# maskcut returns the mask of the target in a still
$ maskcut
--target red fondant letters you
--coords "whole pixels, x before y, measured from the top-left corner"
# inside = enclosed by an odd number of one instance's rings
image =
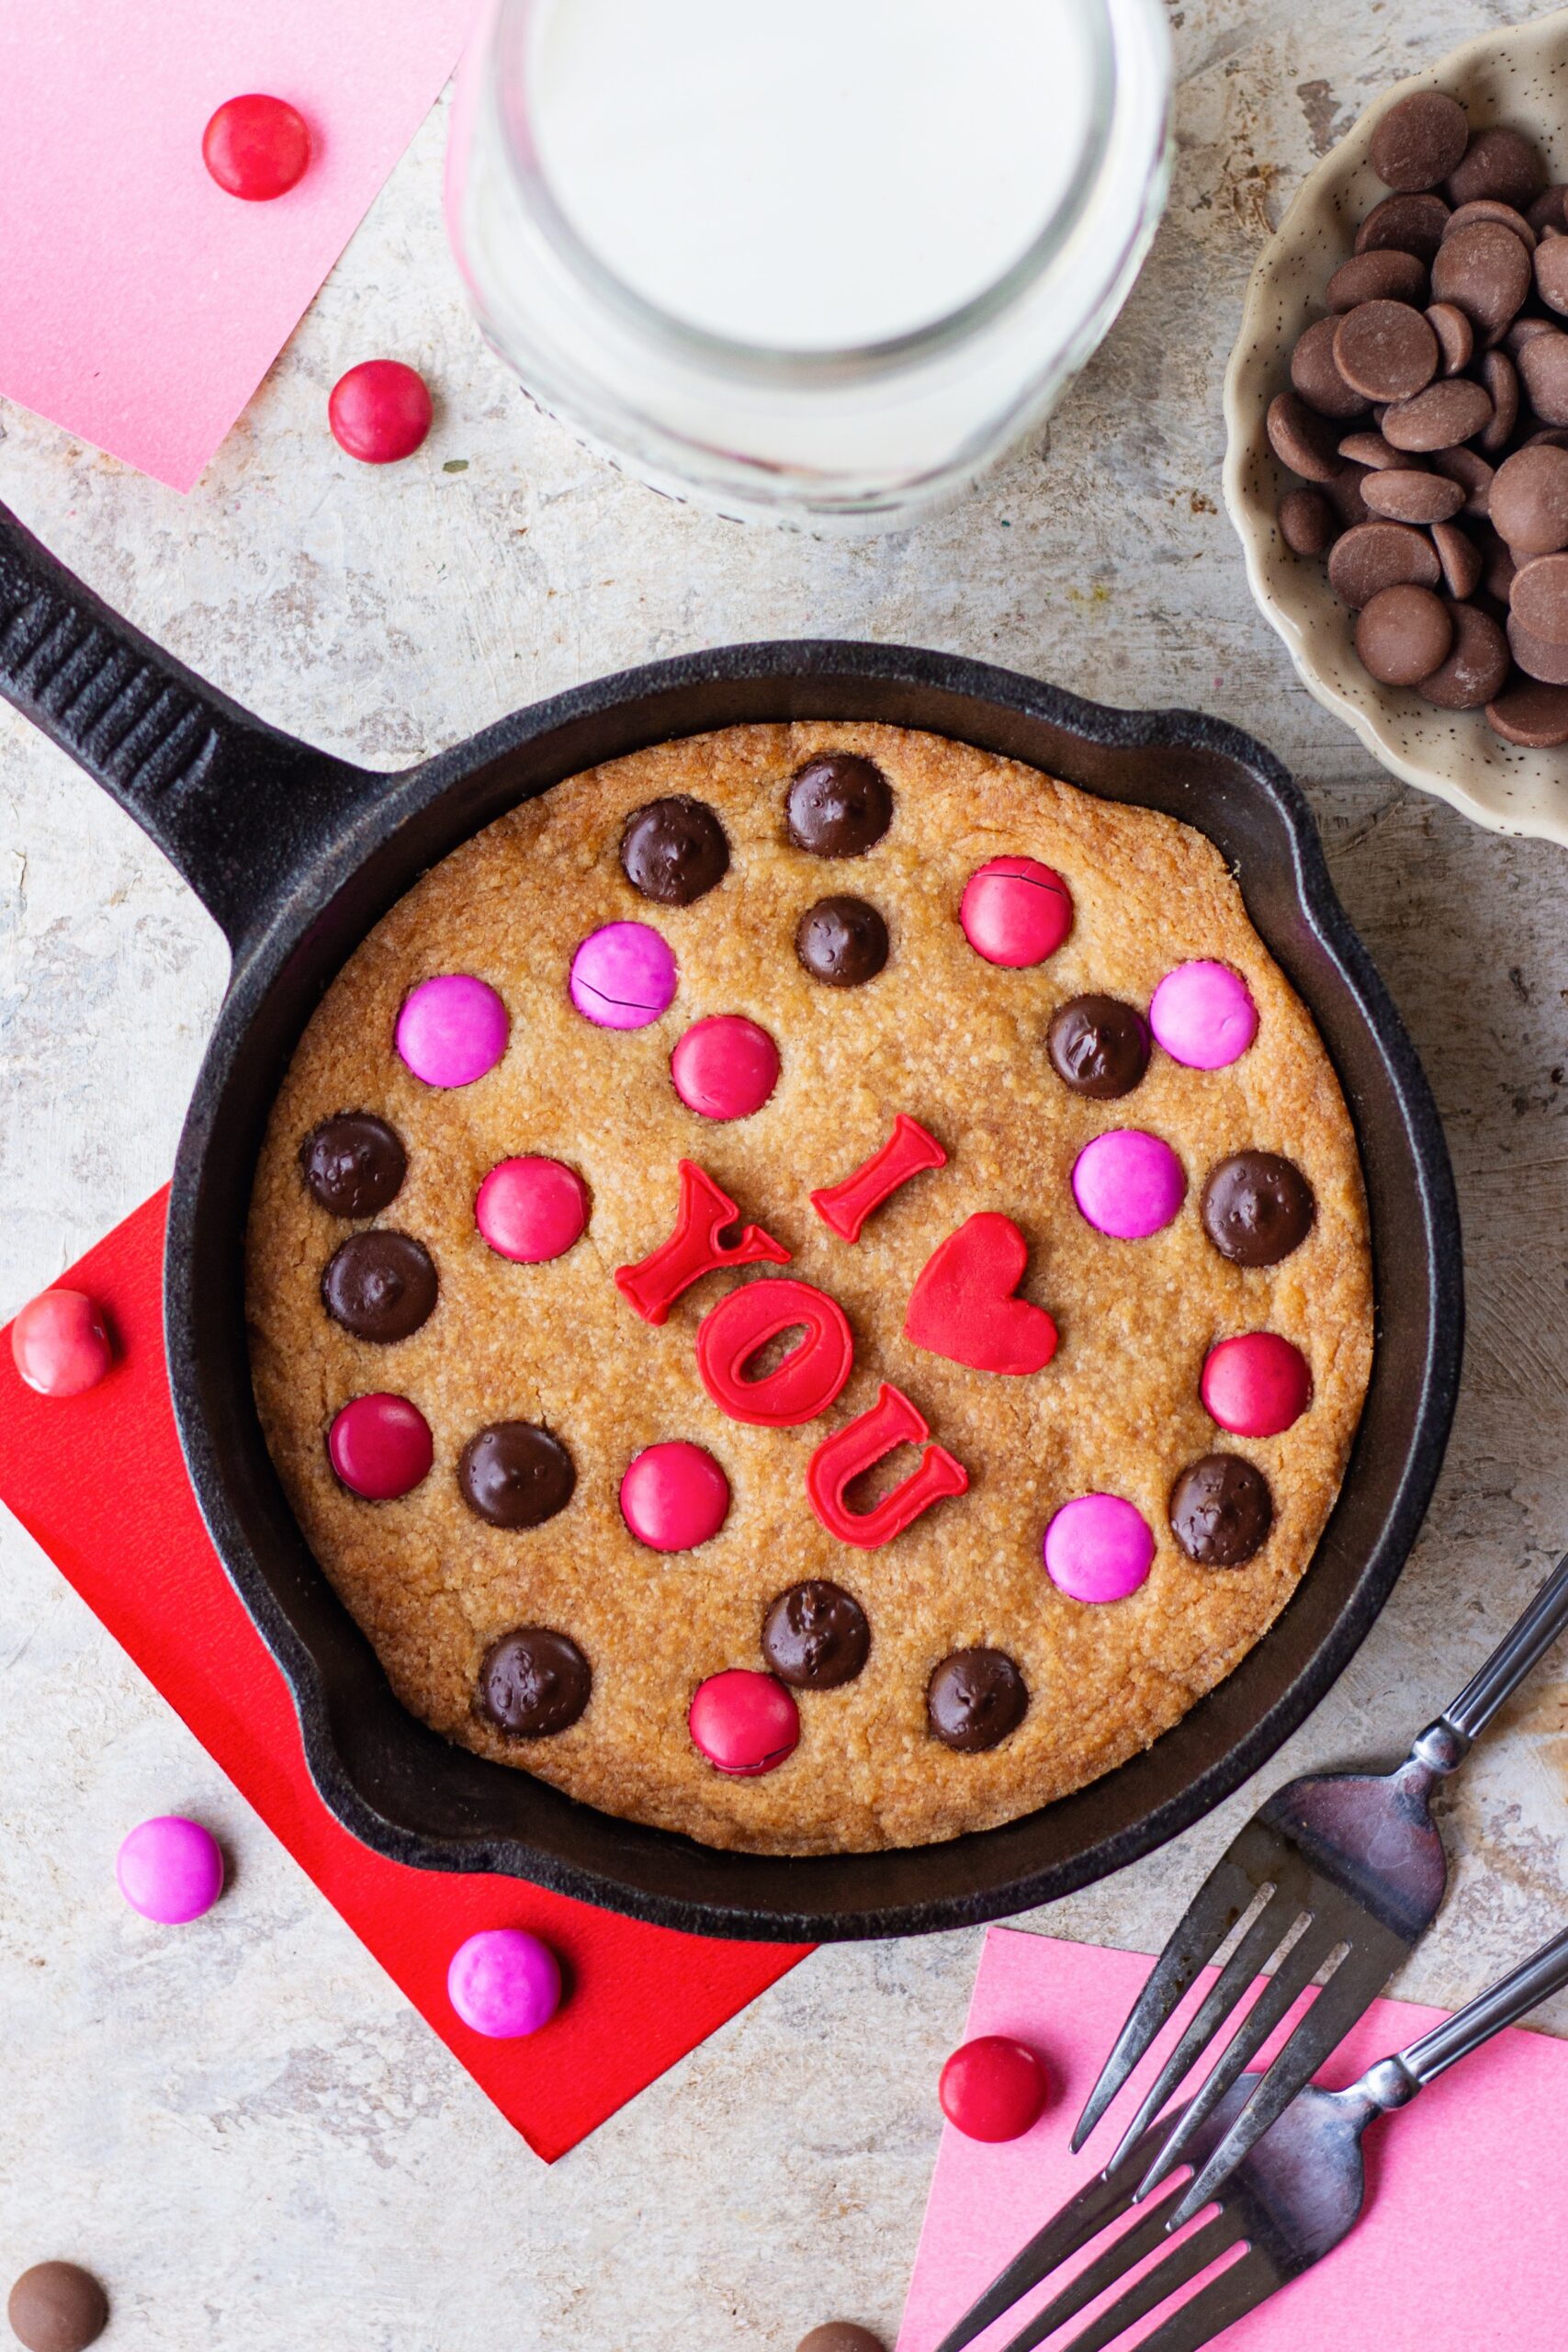
[[[684,1159],[679,1163],[680,1196],[676,1227],[669,1238],[641,1261],[617,1269],[614,1280],[633,1310],[650,1325],[663,1324],[675,1300],[694,1282],[710,1271],[761,1262],[784,1264],[792,1254],[758,1226],[746,1225],[735,1244],[726,1245],[719,1240],[722,1230],[739,1219],[738,1206],[701,1168]]]
[[[865,1513],[848,1510],[843,1498],[850,1484],[902,1442],[923,1444],[930,1435],[929,1426],[916,1407],[896,1386],[884,1383],[874,1405],[816,1447],[807,1472],[807,1497],[821,1524],[840,1542],[862,1550],[874,1550],[892,1541],[939,1498],[964,1493],[970,1481],[964,1466],[939,1444],[927,1445],[918,1468]]]
[[[698,1329],[696,1346],[698,1370],[711,1399],[728,1415],[745,1423],[767,1427],[793,1427],[817,1418],[840,1395],[852,1370],[853,1342],[848,1320],[838,1303],[813,1286],[787,1277],[750,1283],[733,1291],[706,1315]],[[743,1368],[771,1339],[801,1325],[807,1334],[773,1371],[757,1379],[746,1379]]]
[[[945,1166],[947,1155],[942,1147],[913,1117],[899,1114],[890,1140],[849,1177],[834,1186],[811,1193],[810,1199],[819,1216],[846,1242],[855,1243],[868,1216],[919,1171]]]

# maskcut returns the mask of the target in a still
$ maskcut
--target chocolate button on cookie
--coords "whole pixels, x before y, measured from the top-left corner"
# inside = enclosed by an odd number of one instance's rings
[[[1149,1032],[1144,1017],[1134,1006],[1106,995],[1088,994],[1066,1001],[1053,1015],[1047,1035],[1048,1052],[1056,1073],[1074,1092],[1098,1100],[1118,1099],[1134,1090],[1145,1074],[1150,1052]]]
[[[556,1735],[581,1718],[592,1691],[592,1671],[583,1652],[570,1636],[549,1628],[529,1625],[506,1634],[491,1645],[481,1664],[476,1692],[478,1709],[498,1730],[518,1738],[534,1739]]]
[[[435,1306],[439,1288],[435,1267],[423,1245],[412,1237],[396,1230],[375,1228],[353,1235],[344,1241],[330,1259],[321,1277],[321,1298],[329,1315],[355,1337],[378,1345],[405,1340],[424,1324]]]
[[[1267,1480],[1255,1465],[1240,1456],[1216,1453],[1203,1457],[1185,1469],[1172,1490],[1168,1509],[1169,1524],[1184,1553],[1198,1565],[1234,1568],[1254,1556],[1266,1541],[1272,1524],[1272,1501]]]
[[[927,1689],[927,1719],[935,1736],[952,1750],[976,1753],[996,1747],[1022,1722],[1028,1707],[1028,1690],[1017,1665],[1006,1653],[978,1645],[952,1653],[933,1672]]]
[[[768,1611],[762,1631],[762,1649],[769,1664],[783,1681],[795,1688],[820,1690],[836,1688],[858,1677],[865,1663],[870,1645],[870,1628],[863,1608],[852,1595],[829,1580],[815,1579],[794,1586],[777,1598]]]
[[[1305,1240],[1315,1217],[1315,1199],[1309,1182],[1294,1162],[1278,1154],[1247,1150],[1222,1160],[1211,1170],[1201,1196],[1201,1216],[1209,1238],[1224,1258],[1248,1268],[1280,1263]]]
[[[565,1508],[575,1488],[575,1467],[569,1450],[544,1426],[521,1419],[491,1424],[472,1436],[463,1449],[457,1470],[460,1489],[470,1509],[489,1524],[509,1530],[525,1530],[542,1524]]]
[[[710,807],[688,796],[676,795],[649,802],[628,816],[622,834],[621,863],[628,881],[645,898],[660,905],[686,906],[706,894],[722,880],[730,864],[728,843],[723,826]]]
[[[398,1134],[380,1118],[364,1112],[335,1115],[314,1129],[300,1147],[300,1165],[309,1189],[320,1205],[337,1216],[351,1218],[371,1216],[389,1205],[399,1192],[406,1173],[406,1153]]]
[[[790,840],[798,848],[823,857],[845,857],[865,854],[886,833],[892,820],[892,791],[879,766],[856,753],[831,753],[807,762],[794,776],[786,800],[786,824]]]
[[[856,988],[874,978],[886,965],[889,949],[887,927],[877,909],[852,896],[835,896],[820,899],[802,915],[795,935],[796,955],[805,968],[827,985],[838,988]]]
[[[1455,99],[1437,91],[1420,91],[1396,103],[1382,118],[1372,135],[1368,153],[1373,170],[1387,187],[1399,192],[1425,191],[1438,187],[1461,163],[1471,138],[1466,109]]]

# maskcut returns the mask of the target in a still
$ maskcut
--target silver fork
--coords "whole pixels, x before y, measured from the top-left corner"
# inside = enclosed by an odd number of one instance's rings
[[[1419,1735],[1406,1761],[1387,1774],[1307,1775],[1276,1792],[1233,1839],[1171,1936],[1126,2020],[1073,2132],[1077,2152],[1190,1987],[1240,1921],[1242,1935],[1150,2086],[1106,2169],[1118,2169],[1135,2143],[1148,2147],[1140,2193],[1147,2196],[1179,2163],[1192,2161],[1200,2133],[1206,2152],[1169,2220],[1174,2227],[1195,2214],[1371,2005],[1438,1909],[1446,1885],[1447,1858],[1428,1808],[1432,1789],[1461,1763],[1476,1737],[1568,1623],[1568,1555],[1450,1709]],[[1275,1954],[1275,1970],[1183,2114],[1149,2134],[1148,2126],[1216,2037],[1249,1985]],[[1238,2105],[1231,2089],[1295,2002],[1332,1958],[1333,1970],[1275,2061]],[[1218,2136],[1205,2128],[1224,2104],[1228,2126]]]
[[[1568,1930],[1467,2006],[1341,2092],[1303,2088],[1227,2178],[1216,2211],[1059,2348],[1059,2352],[1100,2352],[1233,2248],[1246,2252],[1139,2341],[1138,2352],[1195,2352],[1337,2245],[1356,2222],[1365,2197],[1360,2137],[1372,2119],[1405,2106],[1424,2086],[1568,1983]],[[1134,2209],[1143,2164],[1159,2138],[1157,2126],[1059,2211],[943,2338],[936,2352],[959,2352],[1051,2274]],[[1178,2188],[1153,2201],[1014,2335],[1002,2352],[1029,2352],[1125,2278],[1175,2226]],[[1244,2076],[1192,2133],[1188,2154],[1200,2164],[1243,2105],[1255,2077]]]

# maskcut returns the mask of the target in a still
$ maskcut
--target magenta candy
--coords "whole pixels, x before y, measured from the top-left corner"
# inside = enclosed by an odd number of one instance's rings
[[[1185,1195],[1186,1177],[1175,1152],[1161,1139],[1143,1130],[1116,1128],[1093,1138],[1079,1154],[1072,1170],[1071,1184],[1077,1208],[1091,1227],[1116,1238],[1144,1238],[1168,1226],[1178,1214]]]
[[[549,1157],[528,1156],[506,1159],[493,1167],[480,1186],[475,1204],[476,1223],[484,1240],[500,1255],[517,1262],[542,1263],[562,1255],[580,1238],[588,1222],[587,1189],[577,1170]]]
[[[334,385],[329,398],[328,419],[331,431],[344,452],[363,463],[380,465],[400,461],[413,454],[424,441],[433,421],[433,403],[429,390],[419,372],[400,362],[386,359],[366,361],[347,371]]]
[[[572,961],[568,989],[574,1008],[595,1024],[618,1031],[647,1027],[667,1010],[676,992],[677,968],[673,952],[660,934],[647,924],[618,921],[595,931],[580,944]]]
[[[677,1044],[671,1057],[671,1077],[678,1096],[689,1108],[714,1121],[730,1121],[751,1115],[769,1100],[778,1080],[780,1063],[777,1048],[769,1034],[745,1016],[719,1015],[700,1020],[688,1028]]]
[[[1125,1598],[1146,1581],[1154,1557],[1156,1539],[1141,1513],[1123,1498],[1105,1493],[1090,1493],[1063,1505],[1046,1527],[1043,1547],[1045,1568],[1057,1588],[1070,1598],[1088,1604],[1111,1602]]]
[[[688,1724],[694,1745],[716,1770],[733,1777],[756,1777],[775,1769],[794,1751],[799,1737],[798,1710],[789,1691],[773,1676],[735,1668],[708,1678],[698,1688],[689,1711]]]
[[[432,1087],[453,1088],[473,1083],[494,1068],[505,1051],[509,1031],[508,1014],[499,994],[485,982],[466,973],[434,976],[415,987],[400,1008],[396,1029],[396,1050],[412,1073]]]
[[[960,923],[970,944],[985,960],[1004,967],[1021,968],[1038,965],[1062,945],[1072,927],[1074,909],[1069,888],[1058,872],[1032,859],[1010,856],[991,860],[970,876],[960,904]]]
[[[724,1471],[707,1450],[685,1441],[656,1442],[636,1456],[622,1477],[619,1504],[627,1526],[637,1539],[655,1550],[669,1552],[694,1549],[718,1532],[729,1510],[730,1488]]]
[[[434,1456],[433,1436],[423,1415],[410,1400],[394,1393],[376,1392],[355,1398],[337,1413],[330,1429],[328,1445],[333,1468],[342,1484],[365,1499],[380,1500],[398,1498],[414,1489],[429,1473]]]
[[[114,1872],[125,1901],[143,1917],[164,1924],[183,1924],[202,1916],[215,1904],[222,1889],[224,1873],[221,1852],[210,1833],[199,1824],[182,1816],[167,1815],[144,1820],[125,1838],[118,1851]]]
[[[463,2022],[480,2034],[496,2040],[531,2035],[549,2020],[560,2005],[562,1989],[559,1965],[550,1947],[530,1932],[512,1928],[478,1931],[460,1944],[448,1967],[447,1988],[452,2006]]]
[[[1158,984],[1149,1008],[1149,1023],[1156,1040],[1174,1060],[1197,1069],[1213,1069],[1234,1063],[1254,1043],[1259,1018],[1246,982],[1232,968],[1215,962],[1199,960],[1176,967]]]
[[[1235,1435],[1263,1439],[1283,1432],[1306,1410],[1312,1393],[1311,1371],[1300,1351],[1279,1334],[1255,1331],[1229,1339],[1213,1347],[1206,1360],[1201,1380],[1201,1399],[1216,1424]]]
[[[24,1382],[40,1395],[60,1399],[81,1395],[99,1384],[111,1366],[113,1350],[103,1311],[94,1300],[80,1292],[60,1289],[47,1291],[25,1305],[13,1320],[10,1345],[17,1372]]]

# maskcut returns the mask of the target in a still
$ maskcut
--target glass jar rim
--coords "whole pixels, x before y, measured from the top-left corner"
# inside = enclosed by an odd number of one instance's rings
[[[1027,246],[998,277],[953,308],[897,334],[863,345],[795,347],[771,346],[731,337],[682,319],[637,291],[597,254],[572,224],[550,187],[536,141],[527,96],[533,84],[524,51],[538,8],[558,0],[500,0],[491,41],[492,83],[505,159],[527,193],[530,209],[562,263],[595,295],[668,355],[737,378],[802,388],[887,374],[946,353],[1001,315],[1047,272],[1067,244],[1086,209],[1107,156],[1115,110],[1116,66],[1110,0],[1082,0],[1089,39],[1090,79],[1084,141],[1065,198]]]

